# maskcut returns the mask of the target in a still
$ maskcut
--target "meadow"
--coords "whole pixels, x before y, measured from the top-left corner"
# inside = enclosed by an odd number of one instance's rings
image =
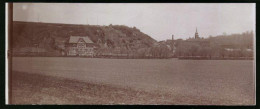
[[[114,59],[92,58],[61,57],[60,57],[13,57],[12,66],[12,72],[25,72],[29,74],[34,74],[67,79],[75,81],[100,85],[101,84],[109,87],[133,90],[152,94],[152,98],[156,98],[156,94],[169,94],[171,98],[164,98],[171,102],[164,103],[167,104],[201,104],[205,105],[209,104],[226,105],[253,105],[255,102],[255,73],[253,60],[189,60],[167,59]],[[118,104],[122,103],[127,104],[156,104],[156,102],[151,102],[147,103],[134,100],[130,103],[126,101],[113,102],[113,104]],[[15,87],[14,86],[15,92],[19,91],[19,88]],[[108,93],[105,89],[99,93]],[[69,104],[75,102],[63,102],[61,103]],[[74,86],[82,87],[75,83]],[[85,95],[76,91],[79,95]],[[110,103],[102,102],[102,104],[108,104]],[[41,81],[45,83],[49,81]],[[124,91],[120,91],[120,93],[124,93]],[[88,104],[88,102],[83,102],[83,103]],[[67,90],[66,88],[61,90]],[[161,97],[160,100],[164,100]]]

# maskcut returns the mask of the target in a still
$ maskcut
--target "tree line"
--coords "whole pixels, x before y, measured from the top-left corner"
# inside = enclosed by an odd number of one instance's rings
[[[252,31],[250,32],[245,32],[241,34],[221,35],[214,37],[210,36],[209,38],[204,39],[200,39],[200,41],[205,41],[209,43],[209,46],[203,46],[198,43],[193,43],[181,44],[177,45],[176,56],[192,56],[211,57],[223,57],[221,58],[230,57],[253,57],[253,41],[254,35]],[[193,39],[189,39],[187,40],[181,42],[183,42],[188,41]]]

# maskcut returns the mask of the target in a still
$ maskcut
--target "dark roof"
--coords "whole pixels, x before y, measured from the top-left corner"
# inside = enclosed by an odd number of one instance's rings
[[[69,43],[78,43],[79,39],[83,39],[86,43],[92,43],[94,42],[90,40],[88,36],[70,36]]]

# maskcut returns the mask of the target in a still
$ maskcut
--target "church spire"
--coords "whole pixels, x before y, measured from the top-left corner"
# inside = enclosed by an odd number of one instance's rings
[[[197,31],[197,27],[196,26],[195,38],[195,39],[199,39],[199,36]]]

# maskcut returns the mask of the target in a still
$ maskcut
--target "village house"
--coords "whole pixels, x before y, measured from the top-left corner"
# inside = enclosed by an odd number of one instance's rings
[[[70,38],[68,42],[67,41],[66,46],[67,56],[87,56],[92,57],[94,56],[94,52],[95,44],[91,41],[93,40],[88,39],[90,38],[86,36],[70,36]]]

